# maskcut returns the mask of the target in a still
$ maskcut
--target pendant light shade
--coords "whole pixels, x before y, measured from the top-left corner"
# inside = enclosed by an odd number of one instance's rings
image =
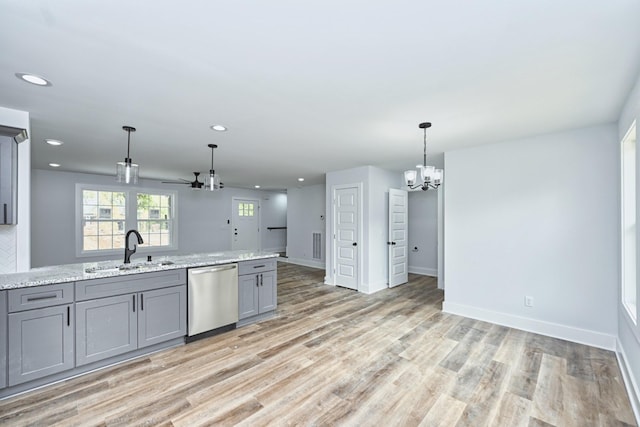
[[[217,146],[216,144],[207,144],[211,149],[211,166],[208,185],[207,185],[210,191],[219,191],[222,187],[220,180],[220,176],[215,173],[214,166],[214,151]]]
[[[133,127],[129,126],[123,126],[123,130],[127,132],[128,136],[127,149],[127,156],[123,162],[118,162],[116,168],[116,178],[117,182],[127,184],[137,184],[138,180],[138,171],[139,167],[138,164],[133,163],[130,157],[130,136],[131,132],[135,132],[137,130]]]

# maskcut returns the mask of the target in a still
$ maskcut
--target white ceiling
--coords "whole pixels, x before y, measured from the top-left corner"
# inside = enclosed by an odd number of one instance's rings
[[[428,133],[428,157],[457,148],[615,121],[640,69],[640,0],[498,0],[294,1],[220,0],[163,1],[0,0],[0,105],[31,112],[33,168],[48,168],[48,162],[62,163],[62,170],[111,174],[127,152],[124,125],[134,126],[131,157],[139,164],[141,177],[168,179],[191,178],[191,171],[208,172],[210,161],[209,143],[216,143],[215,166],[227,186],[284,188],[298,185],[297,177],[306,177],[305,184],[324,182],[324,172],[370,164],[398,172],[414,166],[422,160],[422,135],[418,122],[434,122]],[[34,73],[48,78],[54,86],[39,88],[16,79],[16,72]],[[64,146],[54,149],[43,143],[44,137],[64,140]],[[223,133],[210,131],[209,125],[221,123],[230,129]]]

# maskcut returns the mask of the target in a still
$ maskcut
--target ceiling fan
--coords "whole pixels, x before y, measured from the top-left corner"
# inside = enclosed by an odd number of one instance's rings
[[[214,150],[218,146],[215,144],[207,144],[211,149],[211,166],[209,179],[209,183],[205,184],[204,182],[199,181],[200,172],[194,172],[195,178],[192,182],[185,179],[182,179],[178,181],[162,181],[162,183],[173,184],[183,184],[190,185],[192,189],[196,190],[200,190],[204,187],[209,189],[211,191],[215,191],[220,190],[224,188],[224,184],[220,180],[219,175],[216,174],[213,168],[213,158]]]
[[[174,181],[162,181],[162,183],[169,184],[183,184],[190,185],[192,189],[197,190],[201,189],[205,186],[204,182],[199,181],[199,178],[200,172],[193,172],[195,176],[195,178],[192,182],[186,179],[182,179]]]

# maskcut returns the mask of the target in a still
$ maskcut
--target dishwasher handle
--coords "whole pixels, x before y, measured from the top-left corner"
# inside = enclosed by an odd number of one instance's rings
[[[192,270],[191,269],[190,274],[195,275],[225,271],[235,269],[237,268],[237,264],[231,264],[233,265],[228,265],[219,267],[215,267],[208,269],[202,269]]]

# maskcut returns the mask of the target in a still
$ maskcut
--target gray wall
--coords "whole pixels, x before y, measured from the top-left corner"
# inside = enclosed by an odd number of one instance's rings
[[[326,187],[324,184],[292,188],[287,188],[287,255],[290,262],[324,269],[326,257],[325,230],[325,217],[326,213],[325,198]],[[321,260],[312,259],[312,236],[313,232],[320,232],[322,236]]]
[[[445,153],[446,186],[445,199],[445,256],[445,311],[602,347],[613,348],[617,331],[618,263],[619,183],[617,131],[613,125],[604,125]],[[525,295],[534,297],[534,307],[524,307]]]
[[[178,194],[178,249],[174,251],[162,251],[157,254],[169,255],[181,253],[207,252],[231,249],[231,226],[226,222],[231,219],[232,211],[231,199],[235,196],[259,198],[261,203],[261,241],[263,250],[284,251],[286,242],[284,234],[266,230],[270,226],[286,226],[286,213],[287,197],[285,193],[232,188],[228,187],[219,192],[193,191],[186,185],[170,185],[151,180],[140,180],[138,187],[145,188],[158,188],[175,190]],[[114,177],[109,176],[42,170],[32,170],[32,200],[31,232],[32,267],[111,259],[115,257],[76,257],[75,244],[75,183],[94,184],[112,186],[116,185]]]

